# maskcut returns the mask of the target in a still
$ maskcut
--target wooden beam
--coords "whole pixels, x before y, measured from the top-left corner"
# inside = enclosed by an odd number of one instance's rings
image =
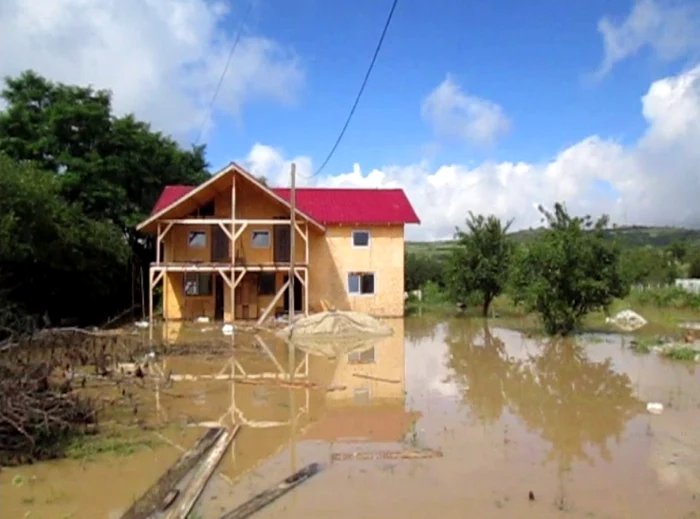
[[[231,233],[223,222],[219,222],[219,224],[218,224],[222,231],[226,234],[229,239],[230,240],[234,239]]]
[[[189,263],[183,262],[181,263],[163,263],[159,265],[154,263],[150,267],[155,272],[169,271],[174,272],[218,272],[222,270],[226,271],[231,268],[231,264],[227,262],[225,263],[208,263],[204,264],[198,263]],[[233,266],[233,270],[237,272],[283,271],[288,272],[289,268],[288,264],[272,264],[241,265]],[[297,272],[303,271],[306,272],[307,266],[297,266],[295,268]]]
[[[160,223],[186,225],[218,225],[220,224],[231,225],[231,218],[182,218],[184,219],[166,220],[161,220]],[[292,219],[240,219],[236,218],[236,223],[243,223],[257,225],[269,225],[290,224]]]
[[[224,269],[217,269],[217,271],[226,283],[229,288],[232,288],[232,283],[231,279],[233,279],[232,275],[230,280],[225,273]]]
[[[242,234],[246,228],[249,222],[247,221],[243,221],[239,223],[241,223],[241,227],[236,231],[233,238],[234,246],[236,241]],[[235,251],[234,249],[234,253],[231,257],[235,259]]]
[[[149,324],[150,324],[149,328],[152,329],[153,317],[153,276],[154,272],[152,268],[149,268]]]
[[[271,302],[257,321],[257,325],[261,325],[275,306],[284,293],[288,288],[290,284],[289,279],[281,288],[278,292],[275,297]]]
[[[162,271],[158,271],[157,275],[151,280],[151,290],[153,290],[158,283],[163,279],[165,271],[160,270]]]
[[[166,516],[166,519],[179,519],[187,517],[216,469],[226,451],[240,430],[240,426],[238,424],[233,430],[225,432],[223,436],[218,437],[213,447],[206,455],[206,457],[197,468],[193,477],[189,484],[180,496],[176,505]]]
[[[290,255],[289,278],[289,294],[288,298],[289,304],[288,314],[290,326],[293,323],[295,310],[295,298],[294,289],[296,273],[295,267],[296,255],[296,179],[296,165],[292,161],[291,168],[290,201],[291,210],[290,217]]]
[[[305,261],[304,261],[307,265],[309,262],[310,247],[309,240],[309,226],[308,222],[306,222],[305,227]]]
[[[160,251],[161,247],[161,225],[159,222],[157,225],[156,252],[156,263],[161,263],[161,255]]]
[[[234,280],[233,285],[234,290],[240,283],[247,272],[248,271],[244,268],[240,273],[240,275]]]

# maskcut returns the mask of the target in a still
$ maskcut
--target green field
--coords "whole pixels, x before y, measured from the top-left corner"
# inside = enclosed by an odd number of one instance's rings
[[[609,237],[619,239],[624,246],[654,246],[663,247],[677,241],[686,241],[691,245],[700,245],[700,230],[671,227],[657,227],[630,226],[626,227],[618,227],[610,229],[606,232]],[[442,241],[424,242],[410,241],[406,243],[406,253],[424,253],[442,256],[448,254],[453,245],[453,241]],[[536,229],[527,229],[509,234],[516,243],[525,243],[533,239],[540,230]]]

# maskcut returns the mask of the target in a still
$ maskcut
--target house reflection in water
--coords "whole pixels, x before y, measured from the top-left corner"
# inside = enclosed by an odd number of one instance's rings
[[[398,442],[407,434],[411,426],[421,415],[417,412],[407,412],[405,408],[405,347],[403,319],[393,319],[385,321],[394,331],[392,336],[381,339],[369,348],[345,354],[337,358],[331,388],[337,388],[327,393],[325,400],[325,411],[318,422],[312,425],[304,435],[303,439],[358,442]]]

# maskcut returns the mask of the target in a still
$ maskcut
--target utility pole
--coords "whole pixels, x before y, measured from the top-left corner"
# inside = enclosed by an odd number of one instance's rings
[[[295,226],[296,214],[296,189],[295,185],[296,169],[295,163],[291,163],[291,170],[290,195],[291,214],[290,219],[290,250],[289,291],[289,321],[290,325],[293,323],[295,311],[295,300],[294,296],[295,276],[295,238],[296,230]]]

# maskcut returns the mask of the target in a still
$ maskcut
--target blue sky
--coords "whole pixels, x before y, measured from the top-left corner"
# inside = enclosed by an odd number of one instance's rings
[[[633,6],[629,0],[541,1],[497,0],[483,2],[400,0],[373,74],[345,137],[325,170],[328,174],[347,170],[357,160],[367,168],[428,159],[432,163],[499,161],[541,162],[590,134],[598,133],[629,143],[637,139],[646,126],[640,112],[640,96],[647,90],[651,81],[677,68],[678,63],[661,62],[644,50],[598,82],[591,77],[601,62],[605,50],[596,24],[604,16],[621,21]],[[208,139],[209,159],[214,168],[247,152],[255,142],[263,142],[289,153],[311,156],[318,167],[329,150],[342,125],[364,75],[392,1],[388,0],[363,0],[347,2],[256,0],[246,30],[272,36],[297,53],[307,78],[297,102],[286,106],[262,100],[244,107],[242,123],[215,113],[215,127]],[[430,127],[421,119],[420,102],[449,73],[468,93],[497,101],[513,121],[512,130],[496,145],[484,149],[453,141],[434,146]],[[236,32],[244,6],[240,5],[226,21],[226,31]]]
[[[488,2],[400,0],[371,79],[343,141],[321,176],[310,178],[333,145],[359,88],[391,4],[391,0],[324,1],[318,0],[256,0],[218,97],[212,121],[204,135],[212,170],[234,159],[276,184],[286,184],[291,161],[296,162],[301,184],[403,188],[424,223],[406,230],[411,239],[449,238],[469,211],[515,220],[513,229],[539,224],[533,204],[565,202],[572,213],[608,214],[615,223],[700,226],[700,145],[700,2],[693,0],[494,0]],[[4,0],[0,5],[0,44],[4,50],[0,75],[15,75],[29,67],[55,81],[111,89],[116,114],[132,113],[185,144],[191,143],[206,119],[209,103],[249,0],[60,0]]]

